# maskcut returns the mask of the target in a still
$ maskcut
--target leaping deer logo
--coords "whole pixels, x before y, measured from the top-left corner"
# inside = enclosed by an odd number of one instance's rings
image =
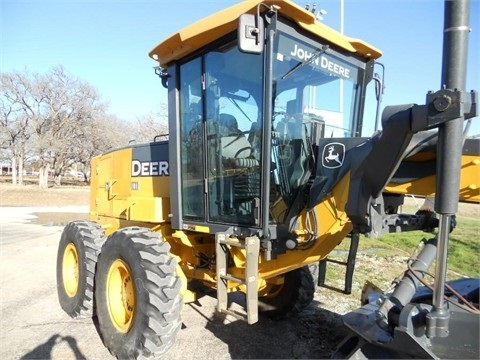
[[[341,165],[342,163],[339,159],[339,154],[337,153],[333,154],[334,150],[335,150],[333,145],[328,147],[328,154],[325,158],[326,161],[331,162],[329,161],[334,161]]]
[[[340,143],[330,143],[324,146],[322,161],[322,165],[327,168],[337,168],[343,165],[344,156],[345,150],[344,144]]]

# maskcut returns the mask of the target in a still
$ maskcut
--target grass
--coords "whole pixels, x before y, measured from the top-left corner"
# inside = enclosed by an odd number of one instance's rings
[[[449,269],[459,274],[471,277],[480,277],[480,263],[479,259],[480,249],[479,229],[480,221],[472,219],[462,218],[458,218],[457,226],[449,236],[447,261]],[[423,237],[430,239],[433,234],[429,234],[419,231],[415,231],[396,234],[389,234],[384,236],[381,241],[391,246],[410,253],[413,251]]]
[[[457,226],[449,236],[447,261],[449,269],[451,273],[449,277],[467,276],[472,277],[480,277],[480,220],[462,217],[457,217]],[[396,255],[411,256],[423,238],[428,239],[433,238],[435,234],[426,233],[421,231],[411,231],[384,235],[379,239],[374,239],[362,237],[359,244],[359,251],[367,251],[373,253],[379,257],[387,257],[396,254]],[[344,242],[335,249],[348,251],[349,242]]]
[[[349,296],[336,291],[343,289],[345,278],[345,267],[331,263],[327,266],[326,283],[330,288],[319,288],[317,296],[324,301],[334,297],[336,305],[332,310],[342,314],[359,308],[364,284],[369,283],[378,287],[380,292],[388,293],[394,289],[395,281],[400,279],[407,270],[407,261],[414,253],[418,245],[423,238],[428,239],[434,238],[435,234],[427,233],[420,231],[413,231],[384,235],[379,239],[372,239],[361,236],[355,266],[352,285],[352,291]],[[480,219],[469,213],[465,216],[457,216],[457,225],[453,232],[449,235],[447,265],[447,280],[457,279],[466,276],[475,278],[480,277],[480,239],[479,235]],[[329,254],[328,258],[346,262],[350,241],[346,239]],[[435,260],[429,270],[430,274],[435,275]],[[424,279],[429,283],[435,282],[432,277],[428,276]],[[476,207],[472,213],[476,215]]]

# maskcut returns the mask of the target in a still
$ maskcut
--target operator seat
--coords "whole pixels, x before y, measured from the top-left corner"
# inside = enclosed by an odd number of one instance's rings
[[[238,124],[236,119],[233,115],[222,113],[219,117],[220,147],[223,163],[226,168],[237,168],[258,166],[258,161],[253,158],[253,149],[250,143],[242,132],[238,128]]]
[[[275,132],[278,137],[277,145],[278,151],[278,164],[288,176],[288,180],[286,184],[289,187],[283,191],[289,194],[295,189],[299,188],[305,181],[310,174],[310,149],[306,148],[308,134],[305,125],[302,114],[297,112],[297,99],[286,102],[286,113],[284,118],[276,125]]]
[[[221,160],[223,184],[221,187],[224,211],[231,214],[240,214],[240,204],[251,203],[254,198],[259,197],[260,190],[259,179],[259,162],[254,156],[254,151],[250,143],[244,134],[238,128],[237,120],[231,114],[219,114],[219,130],[220,134],[219,143],[219,148],[221,155]]]

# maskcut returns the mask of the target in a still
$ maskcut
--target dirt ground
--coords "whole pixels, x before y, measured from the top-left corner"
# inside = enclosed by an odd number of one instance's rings
[[[0,206],[57,206],[80,205],[89,205],[89,186],[69,186],[57,188],[40,189],[37,185],[33,185],[15,186],[10,184],[0,183]]]

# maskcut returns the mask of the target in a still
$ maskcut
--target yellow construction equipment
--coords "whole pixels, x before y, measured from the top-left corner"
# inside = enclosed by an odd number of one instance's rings
[[[217,291],[218,311],[255,323],[261,313],[273,318],[286,317],[303,310],[313,299],[315,284],[308,266],[322,261],[346,237],[351,241],[345,291],[350,292],[356,250],[360,234],[377,237],[385,233],[415,230],[431,230],[439,225],[435,211],[400,215],[398,211],[406,194],[436,197],[438,128],[455,118],[469,119],[476,115],[476,93],[467,94],[455,89],[428,94],[426,105],[387,106],[382,116],[382,130],[367,138],[363,132],[365,103],[367,87],[383,80],[373,74],[381,51],[361,40],[347,37],[317,21],[315,14],[287,0],[243,1],[184,28],[161,42],[148,55],[158,63],[156,70],[168,92],[169,140],[129,146],[95,157],[91,164],[90,221],[73,221],[66,226],[59,245],[57,265],[58,293],[62,308],[72,317],[96,314],[105,345],[118,358],[160,357],[170,349],[180,328],[182,304],[196,300],[193,284],[200,283]],[[455,184],[455,201],[480,202],[479,138],[464,141],[460,178]],[[244,292],[246,296],[245,312],[228,308],[229,292]],[[446,105],[438,99],[450,99]]]

